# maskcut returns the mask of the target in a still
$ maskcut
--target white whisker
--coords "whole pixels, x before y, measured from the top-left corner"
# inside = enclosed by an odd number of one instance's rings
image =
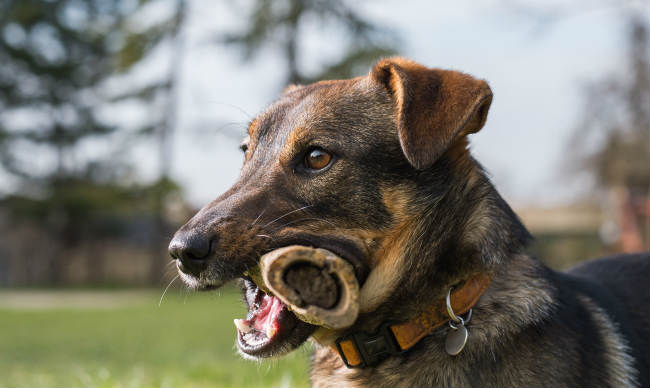
[[[191,291],[189,288],[187,288],[185,294],[183,303],[185,306],[188,297]]]
[[[162,294],[160,299],[158,307],[160,307],[165,295],[167,291],[176,279],[178,279],[180,275],[176,275],[170,282],[165,289]]]
[[[292,211],[291,211],[277,218],[263,226],[263,228],[291,214],[305,209],[314,206],[312,205],[308,205]]]
[[[265,212],[266,210],[266,208],[264,208],[260,214],[258,216],[251,224],[250,226],[252,226],[256,224],[256,223]]]
[[[292,221],[280,226],[278,229],[280,229],[292,224],[299,222],[308,221],[321,221],[329,224],[335,228],[335,230],[339,228],[333,223],[327,220],[320,218],[302,218],[304,219],[300,219]]]

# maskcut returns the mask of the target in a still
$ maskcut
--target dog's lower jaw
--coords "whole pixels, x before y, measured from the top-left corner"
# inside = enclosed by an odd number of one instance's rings
[[[296,326],[291,329],[279,342],[271,344],[271,347],[267,347],[261,351],[251,352],[242,342],[242,333],[238,331],[236,341],[238,353],[244,358],[250,360],[257,360],[274,357],[280,357],[298,348],[307,341],[314,329],[311,325],[305,323],[300,321],[301,322],[296,322]]]
[[[186,273],[179,269],[178,272],[179,276],[183,282],[189,289],[199,291],[208,291],[217,289],[222,287],[226,283],[219,279],[212,277],[204,276],[203,274],[198,277]]]
[[[301,321],[294,315],[280,299],[264,292],[249,278],[244,278],[241,282],[242,290],[244,297],[244,303],[249,310],[245,319],[238,319],[234,321],[237,328],[237,345],[239,353],[248,359],[258,359],[283,355],[303,344],[314,331],[316,327]]]
[[[274,311],[269,312],[270,326],[261,332],[257,333],[259,338],[255,340],[250,339],[255,333],[243,333],[241,329],[237,326],[237,345],[238,351],[243,358],[254,360],[283,355],[295,349],[305,342],[315,329],[314,326],[301,321],[280,302],[277,298],[266,295],[250,280],[243,280],[243,284],[249,284],[249,288],[254,288],[254,291],[272,302]],[[207,291],[217,289],[224,285],[225,281],[217,278],[212,271],[207,270],[196,276],[184,272],[178,265],[178,272],[181,279],[188,288],[199,291]],[[248,320],[254,320],[256,311],[252,311],[254,301],[250,298],[244,298],[249,308]],[[244,286],[245,296],[247,291]]]

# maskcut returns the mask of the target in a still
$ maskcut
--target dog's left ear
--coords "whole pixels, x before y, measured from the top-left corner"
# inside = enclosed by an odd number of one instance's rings
[[[412,61],[401,58],[390,58],[381,61],[371,70],[370,77],[384,86],[392,96],[396,104],[398,133],[402,149],[409,162],[417,169],[429,168],[449,147],[457,139],[468,134],[478,132],[484,125],[492,98],[492,93],[487,83],[460,72],[427,68]]]

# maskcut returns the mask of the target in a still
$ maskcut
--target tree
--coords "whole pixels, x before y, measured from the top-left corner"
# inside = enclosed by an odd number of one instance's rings
[[[627,251],[635,251],[648,248],[650,205],[650,42],[649,20],[640,16],[634,15],[629,18],[627,37],[628,46],[626,66],[621,73],[608,76],[590,83],[585,87],[585,100],[583,117],[572,143],[574,147],[580,151],[581,166],[586,167],[593,174],[598,188],[609,193],[610,199],[617,211],[618,230],[612,240],[620,240],[621,249]],[[588,148],[590,143],[598,143],[597,147]]]
[[[623,14],[627,28],[625,36],[628,44],[625,63],[618,72],[587,83],[584,88],[584,105],[581,117],[568,148],[569,162],[576,166],[573,174],[587,171],[594,179],[596,192],[607,196],[608,220],[601,229],[601,239],[615,250],[631,251],[646,250],[650,247],[650,176],[649,172],[650,158],[650,34],[646,3],[630,0],[622,1],[584,2],[532,5],[526,2],[507,0],[506,6],[535,22],[534,32],[541,33],[559,22],[594,11],[608,9],[617,11],[617,16]]]
[[[119,77],[124,77],[154,49],[164,42],[172,42],[177,38],[184,19],[184,2],[179,0],[168,17],[142,29],[137,22],[137,13],[152,1],[86,0],[6,0],[0,3],[0,142],[0,167],[17,182],[3,194],[2,204],[6,213],[19,220],[32,219],[56,235],[62,246],[61,252],[51,254],[51,283],[58,283],[65,249],[83,239],[124,233],[126,223],[138,216],[151,219],[153,229],[161,223],[165,196],[179,188],[168,178],[168,148],[170,132],[174,124],[173,109],[162,109],[134,131],[126,131],[102,116],[102,110],[114,103],[139,104],[155,113],[155,105],[175,105],[172,94],[176,80],[173,59],[169,75],[148,85],[124,88],[117,94],[110,92],[109,83]],[[150,184],[131,184],[134,169],[125,155],[133,142],[143,136],[159,139],[161,173],[159,180]],[[160,281],[161,259],[152,261],[152,279]]]
[[[285,0],[281,1],[265,0],[256,0],[248,17],[247,27],[243,31],[226,34],[220,41],[241,48],[244,60],[250,60],[258,54],[263,47],[275,45],[286,62],[286,83],[307,83],[325,79],[347,78],[360,71],[366,71],[369,65],[381,57],[394,54],[397,40],[394,34],[381,29],[364,18],[345,0]],[[323,25],[330,23],[341,27],[350,34],[347,42],[340,42],[344,48],[341,59],[324,65],[322,70],[314,74],[307,74],[300,66],[301,50],[300,40],[304,25],[311,16]]]

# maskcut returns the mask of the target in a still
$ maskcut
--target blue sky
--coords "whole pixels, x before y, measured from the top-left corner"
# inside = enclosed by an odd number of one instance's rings
[[[525,2],[542,10],[565,8],[571,10],[549,23],[543,23],[503,1],[472,1],[436,2],[423,1],[366,1],[358,5],[372,20],[389,27],[399,34],[402,44],[401,54],[429,66],[461,70],[487,80],[493,90],[494,98],[487,123],[481,132],[470,137],[474,155],[483,164],[506,199],[517,205],[550,205],[570,202],[590,189],[589,178],[565,172],[572,168],[568,141],[580,117],[582,106],[582,84],[619,71],[625,64],[624,24],[626,11],[647,12],[647,7],[640,2],[628,2],[626,6],[611,7],[617,2]],[[242,27],[243,19],[225,2],[200,0],[190,2],[190,19],[185,31],[186,47],[182,64],[179,115],[173,153],[173,176],[185,186],[187,196],[193,205],[200,206],[215,198],[235,181],[242,159],[234,132],[243,134],[248,120],[277,96],[282,87],[283,61],[270,49],[251,64],[242,64],[236,50],[208,43],[217,33]],[[301,62],[310,70],[329,58],[338,55],[341,35],[334,30],[319,30],[314,24],[306,25]],[[141,157],[143,174],[153,171],[154,159]],[[155,61],[149,63],[142,74],[150,74],[162,66]]]

